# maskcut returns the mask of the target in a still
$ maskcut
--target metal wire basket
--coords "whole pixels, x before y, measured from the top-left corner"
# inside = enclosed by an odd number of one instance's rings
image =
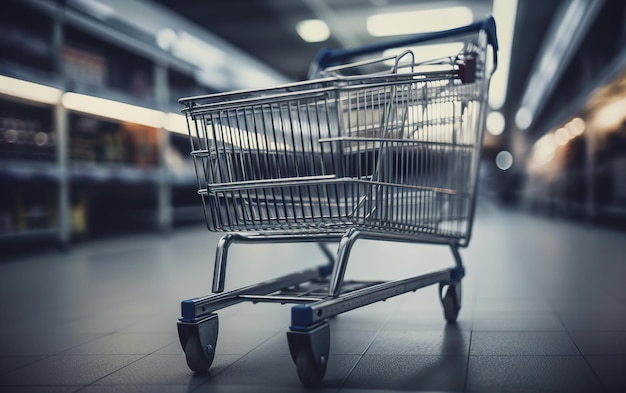
[[[485,91],[480,68],[484,67],[485,45],[469,45],[455,56],[424,64],[411,64],[404,73],[396,63],[390,73],[349,76],[337,74],[338,68],[326,70],[328,77],[266,89],[217,94],[181,100],[187,117],[198,179],[199,192],[202,197],[209,229],[216,231],[336,231],[352,227],[463,239],[467,236],[472,211]],[[463,79],[463,70],[469,63],[469,58],[473,67],[479,67],[470,82]]]

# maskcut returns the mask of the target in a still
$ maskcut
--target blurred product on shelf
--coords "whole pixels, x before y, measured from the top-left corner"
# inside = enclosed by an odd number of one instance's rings
[[[134,165],[141,167],[155,167],[158,163],[158,156],[159,142],[157,129],[135,124],[125,123],[121,125],[121,129],[130,142],[130,147],[132,152],[131,161]]]
[[[14,214],[10,211],[6,210],[2,210],[0,213],[0,234],[4,234],[11,233],[15,231],[15,223]],[[5,209],[8,206],[4,206]]]
[[[15,116],[5,113],[0,108],[0,158],[15,160],[21,159],[28,160],[41,160],[50,161],[54,160],[55,154],[55,144],[56,138],[54,133],[43,127],[40,120],[26,118],[23,113]]]
[[[83,194],[79,197],[79,201],[72,205],[71,210],[71,225],[72,233],[77,236],[84,236],[88,234],[88,213],[87,200],[86,196]]]
[[[21,233],[39,230],[46,230],[52,228],[55,224],[55,219],[54,215],[55,205],[53,197],[35,196],[34,193],[23,190],[16,195],[14,202],[14,207],[16,223],[14,230]]]
[[[158,151],[159,147],[157,130],[153,128],[129,123],[119,123],[78,115],[72,115],[70,123],[70,157],[71,161],[110,164],[124,164],[142,168],[156,167],[158,163]]]
[[[61,55],[63,64],[63,75],[65,79],[70,85],[76,84],[84,84],[89,86],[102,87],[106,85],[107,63],[104,57],[92,52],[88,52],[80,49],[69,46],[62,47]]]

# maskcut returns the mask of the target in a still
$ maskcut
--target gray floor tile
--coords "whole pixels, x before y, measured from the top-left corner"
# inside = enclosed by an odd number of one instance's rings
[[[473,331],[565,331],[564,326],[556,315],[551,313],[529,313],[525,314],[515,313],[498,313],[481,316],[477,316],[473,323]]]
[[[407,393],[413,392],[426,393],[439,393],[443,391],[439,390],[433,390],[411,389],[394,390],[386,389],[374,389],[352,388],[344,388],[339,391],[339,393],[400,393],[398,392]],[[456,392],[461,392],[460,390]]]
[[[600,332],[596,331],[571,331],[570,335],[575,343],[583,354],[584,355],[626,355],[626,331],[604,331]]]
[[[296,368],[289,354],[266,354],[253,352],[242,358],[209,381],[207,385],[226,386],[240,385],[251,386],[287,387],[296,391],[304,389],[298,378]],[[339,388],[359,359],[359,355],[331,355],[329,357],[326,374],[320,388]]]
[[[584,391],[601,391],[602,387],[591,369],[582,356],[470,356],[468,371],[467,391],[474,392],[501,392],[505,391],[518,392],[561,391],[565,392]]]
[[[602,332],[605,331],[626,331],[626,314],[620,313],[592,312],[578,312],[574,313],[569,312],[565,313],[560,313],[559,317],[566,329],[570,331],[583,330]]]
[[[221,328],[218,336],[218,340],[216,346],[216,353],[219,354],[235,355],[237,354],[244,355],[281,333],[274,330],[271,331],[254,329],[251,325],[250,329],[242,330],[244,329],[230,330]]]
[[[10,356],[0,355],[0,375],[5,374],[9,372],[42,359],[47,356],[24,356],[16,355]]]
[[[370,345],[376,336],[378,332],[364,331],[353,331],[336,327],[331,320],[330,327],[330,354],[357,355],[363,354]],[[278,333],[254,349],[255,354],[289,354],[289,349],[287,341],[286,331]]]
[[[464,356],[468,354],[470,342],[470,333],[450,328],[437,331],[421,331],[417,330],[403,331],[398,331],[390,329],[386,329],[380,332],[366,352],[367,355],[454,355]]]
[[[169,311],[169,317],[162,315],[151,315],[140,319],[136,319],[131,323],[115,332],[128,333],[166,334],[175,335],[177,334],[177,321],[180,316],[178,313],[179,305],[172,302],[172,310]],[[173,310],[175,307],[176,311]]]
[[[114,333],[98,338],[87,343],[73,348],[65,352],[65,354],[73,354],[77,355],[81,354],[98,355],[122,355],[126,354],[131,355],[142,355],[149,354],[172,343],[176,338],[170,334],[158,333]]]
[[[313,387],[291,386],[261,385],[213,385],[209,383],[196,388],[192,393],[296,393],[300,392],[305,393],[337,393],[340,389],[332,387],[319,387],[311,388]]]
[[[71,393],[81,391],[82,386],[73,386],[70,385],[66,386],[18,386],[4,387],[0,386],[0,391],[10,393]]]
[[[354,331],[336,328],[331,323],[331,333],[330,354],[340,354],[351,355],[356,354],[361,355],[367,350],[375,339],[377,334],[373,332],[363,331]]]
[[[97,381],[97,385],[182,385],[197,386],[207,381],[237,360],[239,356],[221,355],[216,355],[213,364],[207,373],[195,373],[187,367],[184,356],[176,355],[149,355],[128,366]]]
[[[579,355],[580,353],[572,340],[567,333],[563,332],[473,332],[471,342],[471,355]]]
[[[50,333],[41,331],[37,334],[27,335],[13,335],[4,333],[0,335],[0,350],[2,355],[34,356],[53,355],[68,350],[96,339],[103,335],[99,333],[86,333],[72,334],[68,333],[58,334]]]
[[[78,391],[78,393],[189,393],[197,389],[197,385],[89,385]]]
[[[625,391],[626,288],[624,284],[626,245],[624,233],[495,210],[487,217],[478,216],[471,245],[461,251],[468,271],[463,283],[463,306],[457,325],[446,325],[435,285],[357,309],[331,319],[331,354],[325,382],[320,389],[304,389],[289,354],[285,333],[290,324],[290,306],[243,303],[217,311],[221,321],[216,360],[209,373],[195,374],[187,368],[176,330],[181,300],[210,293],[214,246],[221,234],[208,233],[204,227],[177,230],[166,236],[148,234],[79,244],[66,253],[50,253],[0,265],[0,308],[6,317],[0,323],[0,391],[15,392],[189,392],[322,392],[475,391]],[[453,262],[447,247],[360,241],[353,248],[347,278],[397,278],[446,267]],[[313,244],[255,245],[235,245],[230,252],[227,286],[253,282],[260,276],[270,278],[293,271],[295,259],[299,269],[319,264],[323,257]],[[610,249],[612,255],[595,258],[594,250]]]
[[[139,356],[121,355],[55,355],[41,360],[4,375],[0,377],[0,386],[23,385],[86,385],[94,382],[126,366],[139,359]]]
[[[513,313],[518,314],[537,314],[552,313],[552,308],[544,299],[499,299],[483,298],[475,302],[474,316],[478,319],[482,317],[502,313],[509,314]]]
[[[366,354],[359,362],[344,385],[345,389],[401,390],[430,391],[462,391],[464,388],[467,357],[463,356],[435,356],[405,355],[401,356],[393,355],[372,355]]]
[[[607,294],[597,295],[596,296],[583,298],[576,298],[564,300],[561,299],[549,301],[555,312],[560,313],[595,313],[599,312],[606,313],[621,314],[626,315],[626,304],[614,297]]]
[[[597,374],[605,388],[611,391],[620,392],[626,391],[626,356],[621,355],[619,356],[587,356],[586,358],[594,372]]]
[[[154,352],[155,355],[177,355],[184,356],[184,352],[180,343],[180,342],[176,336],[176,341],[175,341],[164,347]]]
[[[368,306],[339,315],[331,320],[331,325],[333,326],[333,330],[338,330],[358,332],[360,331],[376,333],[384,326],[388,319],[388,314],[389,310],[384,309],[381,305],[385,305],[381,302],[380,305],[376,304]]]

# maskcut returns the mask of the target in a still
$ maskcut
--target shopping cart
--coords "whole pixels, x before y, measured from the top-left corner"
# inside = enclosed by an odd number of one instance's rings
[[[193,156],[208,229],[227,233],[218,241],[211,295],[182,301],[182,316],[178,323],[179,338],[190,370],[205,371],[212,365],[218,336],[218,310],[242,302],[293,303],[287,341],[300,380],[306,385],[315,385],[323,379],[329,358],[330,328],[326,320],[338,314],[437,283],[446,321],[455,323],[461,306],[461,281],[465,274],[459,249],[469,243],[475,206],[476,185],[489,81],[497,63],[497,41],[493,17],[483,21],[461,28],[416,36],[405,40],[348,50],[323,51],[313,63],[310,80],[271,88],[223,93],[181,99],[187,120]],[[398,280],[369,282],[344,280],[350,250],[357,239],[440,244],[450,247],[456,265],[443,270]],[[224,291],[228,249],[234,242],[316,242],[328,259],[327,264],[233,290]],[[411,44],[433,43],[452,39],[463,47],[444,57],[416,62],[419,49],[392,56],[362,60],[360,56]],[[339,242],[335,255],[327,244]]]

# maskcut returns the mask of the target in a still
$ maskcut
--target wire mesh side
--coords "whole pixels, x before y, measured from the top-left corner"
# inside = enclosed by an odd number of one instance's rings
[[[197,172],[203,176],[199,186],[209,212],[210,228],[227,230],[292,228],[341,222],[348,216],[349,204],[341,200],[339,186],[336,181],[341,162],[340,154],[331,146],[320,144],[320,139],[338,136],[336,116],[338,112],[332,107],[336,104],[331,91],[276,102],[236,105],[227,109],[204,111],[194,115],[195,129],[203,135],[197,139],[199,145],[204,144],[200,149],[194,149]]]
[[[202,98],[185,101],[194,159],[209,229],[221,231],[333,231],[357,228],[457,239],[467,239],[471,224],[487,84],[484,66],[486,44],[480,41],[471,55],[477,57],[476,78],[465,84],[454,71],[339,78],[322,83],[300,84],[278,89],[211,96],[209,102]]]
[[[362,197],[354,214],[355,221],[361,225],[382,230],[409,233],[423,233],[456,238],[463,237],[466,232],[473,188],[472,161],[477,153],[480,128],[478,122],[483,90],[478,84],[463,84],[456,78],[406,82],[379,87],[359,86],[355,88],[348,87],[342,90],[340,102],[342,136],[333,140],[343,153],[345,174],[369,184],[368,195]]]

